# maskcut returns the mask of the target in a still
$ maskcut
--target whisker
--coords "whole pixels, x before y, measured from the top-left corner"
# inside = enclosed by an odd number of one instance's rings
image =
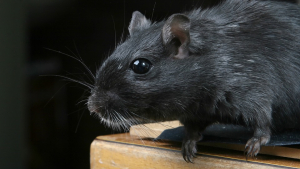
[[[77,133],[79,126],[80,123],[84,113],[83,111],[82,113],[76,127],[75,133]]]
[[[88,79],[87,83],[92,84],[94,83],[94,79],[90,79],[92,78],[90,76],[86,76],[88,75],[84,72],[82,73],[71,73],[66,71],[67,74],[65,74],[71,77],[72,76],[78,79],[78,80],[85,81],[87,81],[83,78],[86,77]],[[80,68],[79,70],[81,71]]]
[[[64,47],[76,57],[73,58],[77,58],[78,57],[71,49],[66,46]],[[79,59],[80,60],[81,60],[80,56]]]
[[[117,43],[116,40],[117,42],[116,37],[116,31],[115,22],[113,16],[111,16],[113,21],[114,30],[114,34],[115,38],[114,36],[115,40],[115,49],[117,47]]]
[[[156,4],[156,3],[155,1],[152,13],[150,21],[151,20],[152,22],[154,11]]]
[[[69,57],[81,63],[88,72],[92,77],[94,80],[95,78],[95,76],[87,66],[82,60],[72,56],[68,54],[64,53],[63,52],[48,48],[45,48],[45,49],[58,53]]]
[[[63,78],[72,82],[75,82],[84,86],[87,87],[92,90],[93,89],[93,85],[89,84],[85,82],[81,82],[81,81],[70,78],[65,76],[59,75],[39,75],[42,76],[48,76],[55,77],[59,77]]]
[[[82,108],[80,108],[80,109],[73,112],[66,114],[69,116],[79,112],[80,111],[87,109],[84,107]]]
[[[70,82],[66,84],[65,84],[56,91],[53,95],[47,102],[44,106],[43,108],[45,108],[55,96],[60,90],[70,83]]]
[[[125,112],[125,113],[127,117],[127,118],[132,119],[133,123],[134,126],[134,124],[138,125],[136,124],[144,126],[145,125],[139,123],[137,122],[141,120],[138,120],[134,117],[130,114],[132,114],[141,118],[143,117],[136,115],[135,113],[128,111],[130,112],[126,111]],[[146,132],[147,130],[146,130],[143,132],[148,133]],[[145,118],[143,119],[147,119],[147,120],[149,119]],[[148,128],[145,126],[147,129],[150,129]],[[142,130],[144,130],[143,128]]]
[[[79,103],[86,102],[83,104],[87,105],[87,103],[88,99],[85,99],[80,101],[75,105],[81,104]]]
[[[123,37],[124,39],[124,31],[126,23],[124,22],[126,22],[125,18],[126,20],[125,15],[126,17],[125,12],[126,14],[125,10],[126,12],[125,5],[125,0],[123,2],[123,8],[124,6],[123,11],[124,20],[123,23],[123,28],[121,37],[121,41],[118,43],[122,43],[124,41]]]
[[[81,63],[83,63],[82,58],[81,59],[80,55],[76,55],[71,49],[65,46],[65,48],[69,50],[69,52],[71,52],[75,57],[73,58],[79,58],[78,61],[79,59]],[[84,71],[83,73],[89,80],[90,81],[93,83],[94,81],[94,79],[91,80],[89,76],[88,77]],[[92,78],[95,78],[93,76],[92,74]],[[86,69],[89,69],[87,66]],[[71,74],[74,75],[74,73]],[[78,54],[78,51],[77,52]]]
[[[73,41],[73,42],[77,55],[80,59],[82,61],[81,55],[80,55],[76,44],[74,40]]]

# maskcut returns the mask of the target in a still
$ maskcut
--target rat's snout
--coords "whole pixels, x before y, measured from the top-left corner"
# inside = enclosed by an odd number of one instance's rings
[[[100,111],[101,104],[98,100],[97,102],[96,95],[97,94],[92,94],[88,99],[87,106],[89,111],[92,113],[94,112],[95,113],[99,113]]]
[[[106,91],[106,92],[98,92],[92,93],[92,95],[88,98],[87,107],[88,105],[88,110],[92,113],[100,113],[106,109],[108,109],[112,108],[117,105],[118,105],[119,99],[118,95],[110,91]]]

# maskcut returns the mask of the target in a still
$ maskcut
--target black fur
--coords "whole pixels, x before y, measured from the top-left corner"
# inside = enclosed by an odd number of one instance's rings
[[[129,125],[150,121],[161,121],[179,119],[186,129],[186,137],[183,143],[182,152],[185,160],[190,161],[196,151],[195,143],[203,138],[200,133],[209,125],[216,122],[243,125],[254,129],[254,137],[247,142],[246,151],[248,156],[254,156],[259,152],[260,146],[268,143],[272,132],[287,128],[299,128],[300,114],[300,8],[293,4],[279,2],[228,0],[217,6],[206,10],[197,9],[185,14],[173,15],[167,20],[153,24],[138,12],[135,12],[129,28],[130,36],[125,42],[118,46],[112,55],[106,60],[97,73],[95,87],[91,92],[88,103],[89,110],[98,114],[107,125],[117,128],[123,128],[128,129]],[[131,62],[139,58],[149,59],[153,66],[150,71],[145,74],[135,74],[130,67]]]

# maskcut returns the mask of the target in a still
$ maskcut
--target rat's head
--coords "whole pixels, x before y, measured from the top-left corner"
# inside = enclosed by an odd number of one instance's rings
[[[152,24],[145,16],[138,12],[134,12],[132,18],[129,28],[130,36],[123,44],[119,45],[113,53],[103,64],[98,71],[96,77],[95,86],[92,90],[88,102],[88,107],[90,111],[98,115],[107,125],[117,129],[123,128],[127,129],[130,125],[138,123],[142,121],[160,120],[167,120],[173,118],[168,112],[174,112],[178,107],[174,106],[176,102],[182,107],[184,104],[182,91],[187,89],[184,87],[186,75],[186,65],[182,64],[183,60],[189,55],[188,47],[189,43],[189,33],[190,23],[189,18],[182,14],[173,15],[165,22],[156,23]]]

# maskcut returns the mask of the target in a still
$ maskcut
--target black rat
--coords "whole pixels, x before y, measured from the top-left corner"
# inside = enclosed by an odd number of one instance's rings
[[[138,11],[133,13],[129,28],[130,35],[105,61],[97,72],[94,85],[87,103],[90,111],[100,117],[102,122],[111,127],[128,129],[131,125],[143,122],[173,120],[178,118],[185,128],[185,138],[182,144],[182,153],[185,160],[190,162],[196,151],[196,142],[202,139],[201,132],[208,126],[216,122],[228,124],[242,125],[254,129],[254,135],[246,144],[246,150],[247,156],[256,156],[262,146],[269,142],[272,132],[288,128],[299,128],[300,112],[300,8],[296,5],[287,3],[250,0],[227,0],[217,6],[204,10],[199,8],[186,13],[172,15],[166,20],[153,23]]]

